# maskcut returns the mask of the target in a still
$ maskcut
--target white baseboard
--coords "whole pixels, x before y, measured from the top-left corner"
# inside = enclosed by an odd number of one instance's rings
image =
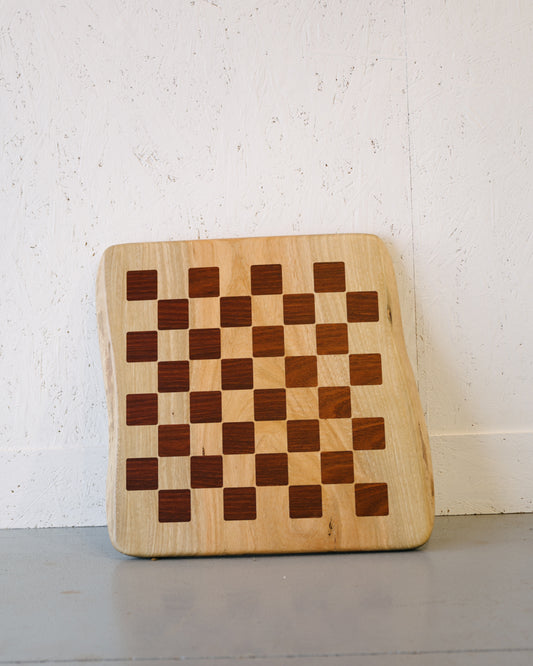
[[[533,431],[512,433],[452,434],[430,436],[435,482],[437,515],[452,515],[533,512],[533,479],[530,474],[533,467]]]
[[[10,450],[0,451],[0,528],[83,526],[104,525],[106,521],[105,512],[105,483],[107,460],[107,447],[63,449],[44,449],[22,452]],[[533,467],[533,433],[456,434],[430,436],[436,489],[436,513],[440,515],[533,512],[533,482],[530,471]]]

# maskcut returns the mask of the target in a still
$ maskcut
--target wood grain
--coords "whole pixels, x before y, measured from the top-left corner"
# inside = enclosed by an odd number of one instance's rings
[[[137,244],[109,247],[101,263],[97,285],[98,320],[109,414],[108,523],[112,543],[124,553],[146,556],[413,548],[428,539],[433,521],[433,490],[430,452],[420,403],[405,348],[392,263],[382,242],[374,236],[342,235]]]

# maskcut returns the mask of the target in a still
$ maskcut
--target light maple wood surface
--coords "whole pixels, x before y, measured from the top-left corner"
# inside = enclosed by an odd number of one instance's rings
[[[371,235],[347,234],[126,244],[109,247],[102,258],[97,281],[97,311],[109,420],[109,458],[107,488],[108,528],[113,545],[127,555],[146,556],[405,549],[421,546],[430,536],[434,515],[434,495],[429,443],[418,393],[404,343],[397,290],[391,260],[381,239]],[[320,420],[320,451],[288,452],[288,480],[277,485],[261,485],[257,457],[269,453],[287,454],[287,421]],[[222,422],[254,422],[255,453],[239,456],[222,454]],[[371,450],[353,450],[351,433],[352,419],[383,418],[385,426],[385,448]],[[173,424],[191,425],[190,455],[162,456],[158,454],[158,427]],[[228,358],[253,360],[253,388],[246,390],[221,390],[221,361]],[[219,297],[251,296],[252,326],[220,327]],[[253,519],[225,520],[224,491],[234,487],[254,488],[256,513]],[[355,496],[361,484],[387,484],[388,515],[357,515]],[[254,409],[254,391],[279,388],[286,391],[286,418],[256,420]],[[191,462],[203,456],[222,457],[222,487],[191,488]],[[315,324],[284,325],[284,294],[314,294]],[[158,362],[188,361],[190,390],[158,392]],[[191,392],[221,392],[221,421],[191,424]],[[157,395],[157,422],[146,425],[126,425],[127,394]],[[220,330],[220,358],[189,360],[189,334],[192,329]],[[319,418],[318,391],[330,387],[343,387],[351,404],[349,418]],[[188,301],[189,319],[187,329],[158,330],[158,302],[176,298]],[[161,492],[179,489],[190,492],[190,520],[161,523]],[[347,322],[346,293],[377,293],[379,321]],[[350,385],[350,356],[380,355],[382,383]],[[317,379],[314,386],[286,387],[287,357],[316,357]],[[281,265],[282,293],[251,295],[251,266]],[[284,354],[275,356],[255,355],[252,328],[266,326],[283,327]],[[157,340],[157,360],[140,362],[127,362],[127,332],[151,332]],[[189,268],[219,268],[219,296],[189,297]],[[126,490],[127,460],[156,460],[156,488]],[[152,293],[147,300],[126,300],[128,272],[156,270],[157,274],[157,299]],[[340,353],[317,353],[318,328],[326,324],[346,324],[348,348]],[[290,488],[311,485],[321,494],[320,517],[290,517],[291,511],[310,511],[303,502],[288,510]],[[316,292],[313,264],[343,266],[345,291]],[[334,468],[332,483],[325,465],[329,453],[338,452],[344,461],[353,456],[353,479],[341,479]],[[296,360],[296,377],[302,366]]]

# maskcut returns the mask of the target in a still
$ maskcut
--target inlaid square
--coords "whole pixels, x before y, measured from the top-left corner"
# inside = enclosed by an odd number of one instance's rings
[[[217,391],[201,391],[190,393],[190,419],[191,423],[210,423],[222,421],[222,413],[221,392]]]
[[[285,361],[286,387],[314,387],[318,385],[317,370],[317,360],[316,356],[286,356]]]
[[[158,458],[130,458],[126,460],[126,490],[154,490],[158,488]]]
[[[254,391],[254,415],[256,421],[281,420],[286,419],[286,391],[283,389],[259,389]]]
[[[314,286],[315,292],[340,292],[345,291],[345,266],[344,262],[317,262],[313,264],[314,274]]]
[[[283,295],[284,324],[288,325],[315,324],[315,309],[314,294],[287,294]]]
[[[126,424],[134,426],[141,425],[154,425],[158,423],[158,393],[152,393],[150,394],[130,394],[126,395]]]
[[[188,273],[189,279],[189,298],[202,298],[219,296],[219,267],[202,267],[200,268],[190,268]]]
[[[349,350],[348,343],[348,333],[347,324],[316,324],[316,331],[317,353],[321,355],[330,354],[347,354]]]
[[[191,456],[191,488],[215,488],[223,486],[223,456],[207,455],[205,456]]]
[[[181,456],[186,456],[190,455],[190,426],[187,424],[167,424],[158,426],[158,454],[160,457]]]
[[[224,488],[223,496],[224,506],[224,520],[228,521],[237,520],[255,520],[257,516],[256,507],[256,491],[255,487],[241,487],[237,488]]]
[[[382,384],[382,375],[381,354],[353,354],[349,356],[350,370],[350,383],[352,386],[361,385],[378,385]]]
[[[384,419],[379,417],[367,417],[365,418],[356,418],[352,419],[352,424],[353,450],[379,450],[385,448],[385,428]]]
[[[289,508],[290,518],[296,519],[305,518],[318,518],[322,517],[322,489],[320,485],[291,485],[289,488]]]
[[[158,390],[160,393],[165,392],[180,392],[189,390],[189,361],[166,361],[158,363]]]
[[[351,416],[351,396],[349,387],[319,387],[318,391],[319,397],[319,415],[321,419],[348,418]]]
[[[251,326],[252,322],[252,317],[251,296],[237,296],[235,297],[220,297],[220,323],[221,327],[242,327]]]
[[[158,342],[157,331],[136,331],[132,332],[127,332],[126,346],[127,350],[126,359],[128,363],[133,362],[150,362],[157,361],[158,353]]]
[[[378,292],[374,291],[363,291],[359,292],[349,292],[346,294],[347,312],[347,318],[348,322],[375,322],[379,321]]]
[[[158,513],[159,523],[189,522],[191,519],[191,491],[188,489],[183,489],[179,490],[161,490],[158,494]]]
[[[283,326],[255,326],[252,328],[253,340],[253,357],[268,357],[283,356],[285,352],[284,343],[284,331]]]
[[[386,483],[363,483],[359,484],[355,484],[355,508],[357,516],[387,516],[389,513],[388,488]]]
[[[157,270],[135,270],[133,271],[127,271],[127,301],[153,300],[157,298]]]
[[[335,484],[354,483],[353,455],[351,451],[331,451],[321,453],[322,484]]]
[[[264,454],[256,454],[255,458],[256,468],[256,486],[273,486],[288,485],[288,455],[285,453],[268,453]]]
[[[189,332],[189,357],[191,360],[204,359],[217,359],[221,357],[221,346],[220,329],[216,328],[210,329],[191,329]]]
[[[222,379],[222,390],[236,390],[249,389],[253,388],[253,360],[250,358],[237,358],[235,359],[222,359],[221,365]]]
[[[280,264],[265,264],[261,265],[251,265],[251,293],[254,295],[281,294],[283,290],[282,285],[282,268]]]
[[[189,325],[189,316],[188,299],[169,299],[158,301],[158,330],[166,330],[187,329]]]
[[[303,419],[299,420],[291,420],[287,421],[287,446],[289,452],[297,452],[316,451],[320,450],[320,428],[318,419]]]
[[[226,455],[252,454],[255,450],[255,434],[254,421],[248,422],[224,422],[222,426],[223,430],[223,453]]]

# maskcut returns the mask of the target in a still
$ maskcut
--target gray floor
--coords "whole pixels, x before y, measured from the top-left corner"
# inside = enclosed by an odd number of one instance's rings
[[[182,661],[199,666],[224,666],[235,663],[258,666],[325,666],[518,665],[533,665],[533,514],[521,515],[438,518],[429,544],[415,552],[156,560],[136,560],[113,551],[104,528],[0,531],[0,664],[76,664],[80,663],[121,664],[136,662],[161,666]]]

